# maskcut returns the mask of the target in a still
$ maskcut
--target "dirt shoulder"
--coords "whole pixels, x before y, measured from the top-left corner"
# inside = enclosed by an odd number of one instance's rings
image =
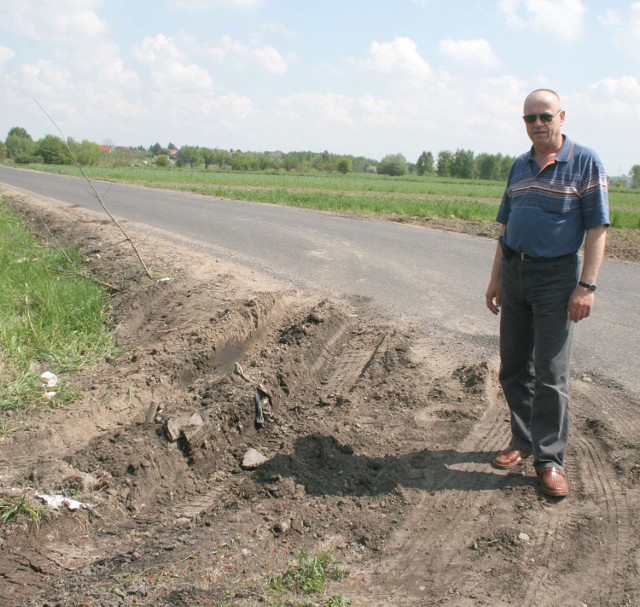
[[[120,348],[118,356],[71,379],[81,388],[81,399],[69,407],[42,411],[34,418],[4,417],[12,431],[0,437],[0,496],[70,495],[82,505],[76,511],[63,506],[36,529],[21,517],[0,528],[0,606],[144,606],[277,605],[277,600],[264,589],[269,575],[284,571],[304,548],[311,556],[332,549],[348,574],[330,585],[326,594],[286,604],[327,604],[330,595],[345,597],[352,606],[512,606],[614,607],[640,605],[640,508],[639,398],[592,377],[574,378],[572,442],[568,456],[572,495],[561,502],[545,498],[537,486],[530,461],[511,473],[491,469],[490,458],[509,439],[507,417],[492,361],[474,359],[463,343],[434,340],[415,326],[380,321],[368,308],[299,291],[162,239],[144,228],[125,226],[155,277],[146,276],[136,256],[111,223],[92,214],[22,198],[13,204],[29,215],[32,230],[51,242],[79,244],[94,275],[116,287],[109,310]]]

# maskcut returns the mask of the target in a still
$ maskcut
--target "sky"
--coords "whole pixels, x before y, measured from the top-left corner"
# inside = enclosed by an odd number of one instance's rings
[[[49,134],[118,145],[191,145],[248,151],[325,151],[377,159],[399,152],[414,163],[422,151],[469,150],[478,153],[518,155],[530,146],[521,116],[524,97],[539,87],[556,89],[566,114],[564,133],[597,152],[610,176],[623,175],[640,162],[640,1],[549,0],[115,0],[0,0],[0,140],[15,126],[24,127],[35,140]]]

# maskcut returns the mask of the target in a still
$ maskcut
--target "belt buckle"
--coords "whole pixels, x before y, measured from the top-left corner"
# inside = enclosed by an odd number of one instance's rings
[[[518,257],[523,261],[528,261],[528,256],[526,253],[522,252],[518,252]]]

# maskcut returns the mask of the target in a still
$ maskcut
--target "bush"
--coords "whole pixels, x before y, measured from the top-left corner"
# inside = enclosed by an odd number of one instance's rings
[[[392,176],[401,176],[407,174],[407,165],[408,163],[405,157],[401,154],[392,154],[384,157],[378,165],[377,170],[378,173]]]
[[[40,156],[23,154],[18,156],[14,159],[16,164],[44,164],[44,159]]]

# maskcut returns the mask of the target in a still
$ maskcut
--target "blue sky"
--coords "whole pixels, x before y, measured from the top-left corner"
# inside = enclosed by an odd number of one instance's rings
[[[14,126],[25,127],[35,140],[56,130],[34,99],[50,114],[66,136],[121,145],[194,145],[246,150],[307,150],[359,155],[376,159],[398,152],[414,162],[422,151],[469,149],[477,152],[518,154],[530,146],[520,115],[525,95],[536,87],[551,87],[559,93],[566,113],[565,134],[597,151],[610,175],[626,174],[640,159],[640,1],[534,0],[271,0],[0,0],[0,139]]]

